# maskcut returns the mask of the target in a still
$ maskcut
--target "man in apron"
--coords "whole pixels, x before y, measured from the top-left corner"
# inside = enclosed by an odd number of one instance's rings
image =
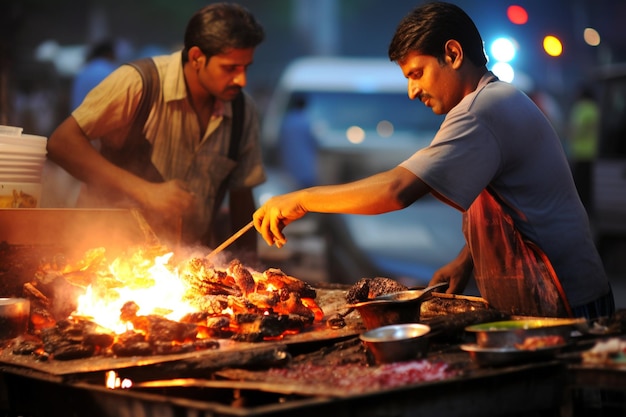
[[[463,229],[467,244],[458,257],[435,273],[430,283],[449,282],[448,293],[461,293],[472,275],[482,296],[494,307],[509,314],[556,317],[583,316],[591,318],[613,314],[614,308],[613,296],[602,263],[591,236],[587,215],[578,195],[558,136],[543,113],[526,95],[487,70],[482,38],[470,17],[454,4],[432,3],[417,7],[400,22],[389,48],[389,59],[398,63],[408,82],[409,99],[418,99],[437,114],[447,115],[430,146],[419,150],[395,168],[352,183],[309,188],[273,198],[254,213],[255,225],[268,244],[282,246],[286,240],[281,229],[308,212],[359,214],[378,214],[404,208],[429,193],[463,212]]]

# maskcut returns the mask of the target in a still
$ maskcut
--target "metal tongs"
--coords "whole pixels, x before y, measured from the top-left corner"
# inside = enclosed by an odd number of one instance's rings
[[[239,230],[210,252],[205,258],[210,259],[230,245],[249,230],[254,226],[254,221],[250,221],[250,222]]]

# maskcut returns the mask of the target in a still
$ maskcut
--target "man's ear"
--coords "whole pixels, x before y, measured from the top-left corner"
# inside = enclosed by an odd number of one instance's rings
[[[450,40],[446,42],[445,49],[445,55],[446,61],[455,68],[459,67],[463,61],[463,50],[459,42],[455,40]]]
[[[194,66],[203,66],[205,63],[206,57],[200,48],[196,46],[194,46],[189,50],[188,55],[188,59],[190,63]]]

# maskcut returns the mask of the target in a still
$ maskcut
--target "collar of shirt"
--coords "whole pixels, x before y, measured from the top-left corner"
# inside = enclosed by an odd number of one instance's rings
[[[165,71],[163,85],[164,89],[163,94],[165,103],[176,100],[187,100],[188,95],[183,71],[182,56],[182,51],[178,51],[171,54],[176,58],[171,60]],[[220,125],[224,116],[229,117],[233,116],[231,106],[226,106],[222,100],[215,99],[211,118],[207,127],[201,139],[200,143],[204,142]]]

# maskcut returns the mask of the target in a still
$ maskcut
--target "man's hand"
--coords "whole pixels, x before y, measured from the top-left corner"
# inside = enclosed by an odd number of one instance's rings
[[[301,191],[296,192],[274,197],[270,199],[254,213],[253,217],[255,227],[265,240],[270,246],[275,245],[279,248],[283,246],[286,242],[286,238],[282,231],[289,223],[304,216],[307,212],[302,206],[300,202],[300,195]]]
[[[473,263],[467,247],[464,247],[458,256],[454,260],[435,271],[429,283],[429,286],[444,282],[448,283],[448,288],[445,293],[452,294],[461,294],[465,289],[473,271]]]
[[[193,215],[196,204],[196,197],[193,193],[189,192],[185,183],[179,180],[172,180],[162,183],[150,183],[145,187],[145,191],[140,202],[143,208],[150,212],[160,214],[165,219],[179,219],[188,217]]]

